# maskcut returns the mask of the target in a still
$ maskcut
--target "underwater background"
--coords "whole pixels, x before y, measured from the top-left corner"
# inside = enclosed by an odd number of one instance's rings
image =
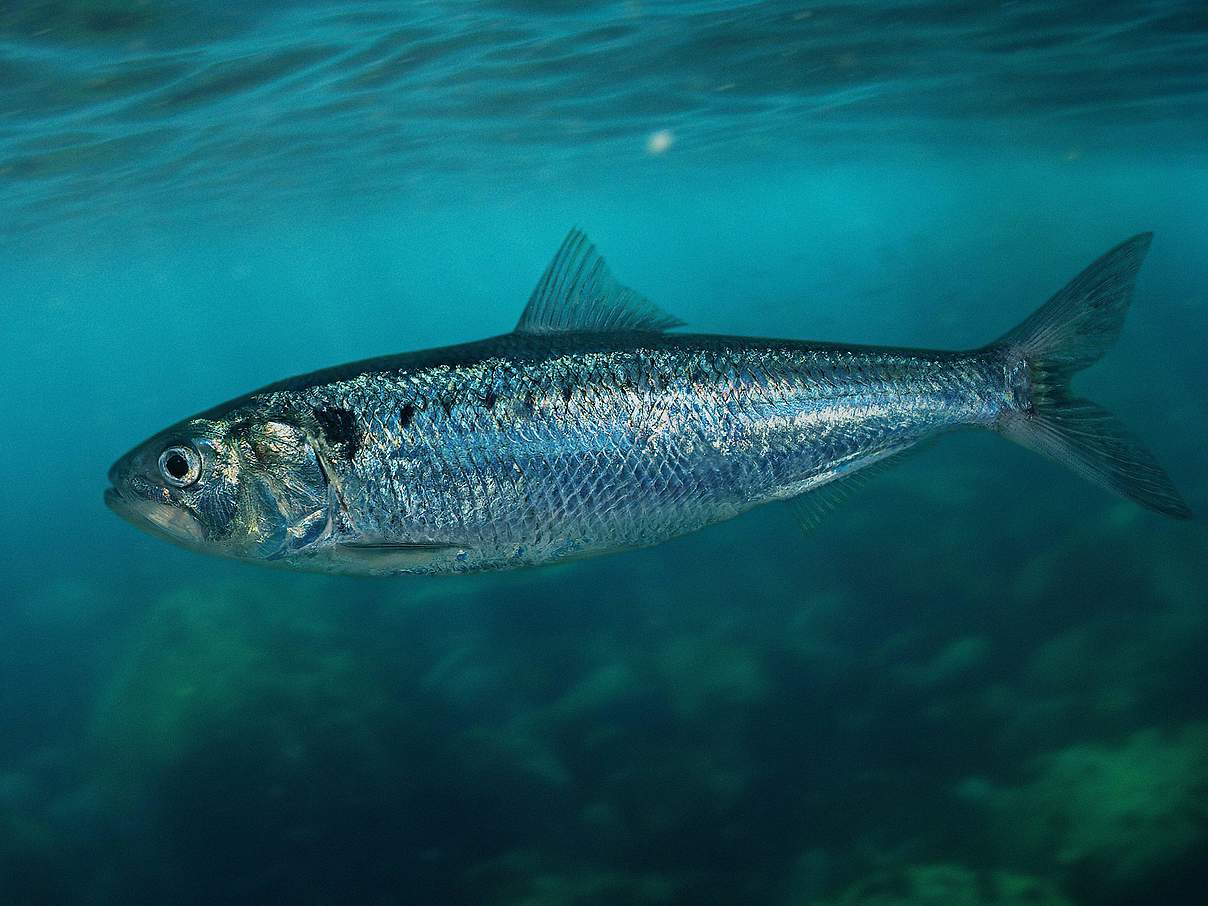
[[[1208,510],[1205,429],[1208,419],[1208,8],[1197,2],[439,2],[9,1],[0,5],[1,586],[0,597],[0,904],[952,904],[1203,904],[1208,855],[1208,529],[1151,515],[990,434],[954,434],[874,480],[806,536],[787,507],[770,507],[658,548],[534,571],[445,579],[363,580],[283,573],[199,556],[136,532],[101,504],[108,464],[162,426],[276,378],[354,359],[507,332],[569,226],[584,228],[622,280],[701,331],[934,347],[975,347],[1008,330],[1110,245],[1145,229],[1156,235],[1121,343],[1078,386],[1118,414],[1152,448],[1198,514]]]

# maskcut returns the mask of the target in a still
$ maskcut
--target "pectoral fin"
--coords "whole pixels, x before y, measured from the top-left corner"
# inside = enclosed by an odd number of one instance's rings
[[[355,564],[366,567],[366,571],[378,573],[400,572],[420,569],[439,559],[450,558],[467,549],[466,545],[445,543],[409,542],[388,543],[380,542],[344,543],[338,545],[340,559],[348,565]]]

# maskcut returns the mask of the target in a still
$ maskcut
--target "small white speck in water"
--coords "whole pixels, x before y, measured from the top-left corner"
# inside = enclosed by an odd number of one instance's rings
[[[661,155],[671,147],[674,142],[674,135],[670,130],[662,129],[652,133],[647,137],[646,146],[647,152],[652,155]]]

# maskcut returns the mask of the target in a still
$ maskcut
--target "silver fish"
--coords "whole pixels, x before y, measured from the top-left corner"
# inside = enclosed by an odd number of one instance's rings
[[[542,564],[653,545],[776,500],[803,499],[817,511],[854,475],[944,431],[970,426],[989,428],[1156,512],[1187,519],[1191,512],[1156,461],[1104,409],[1071,393],[1069,378],[1101,357],[1120,331],[1151,234],[1135,236],[1105,254],[1015,329],[989,345],[969,351],[932,351],[666,332],[682,323],[615,281],[583,233],[572,231],[538,283],[514,332],[491,339],[349,364],[273,384],[167,428],[117,461],[109,473],[108,506],[143,529],[200,551],[301,569],[355,574],[456,573]]]

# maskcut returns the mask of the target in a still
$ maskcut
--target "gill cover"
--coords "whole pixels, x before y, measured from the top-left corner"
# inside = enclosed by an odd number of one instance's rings
[[[236,427],[235,432],[241,467],[239,519],[248,538],[249,546],[257,555],[266,559],[276,559],[297,551],[324,536],[331,526],[328,474],[310,436],[299,426],[284,421],[247,422]]]

